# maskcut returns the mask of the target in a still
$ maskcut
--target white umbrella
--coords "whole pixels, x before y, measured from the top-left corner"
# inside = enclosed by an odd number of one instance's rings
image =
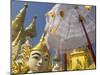
[[[90,39],[91,43],[94,43],[95,41],[95,17],[93,21],[92,18],[93,18],[91,14],[90,16],[91,12],[91,11],[85,9],[84,6],[81,6],[77,9],[74,8],[77,6],[71,5],[64,5],[58,4],[54,6],[47,14],[48,14],[46,18],[47,18],[46,26],[45,30],[47,30],[47,33],[45,38],[46,38],[48,46],[51,48],[67,49],[80,47],[84,45],[87,45],[87,39],[86,39],[84,31],[82,26],[80,22],[79,21],[79,14],[84,17],[84,24],[87,32]],[[64,12],[64,16],[62,18],[60,14],[61,10],[62,11]],[[63,41],[63,45],[61,47],[61,45]],[[54,16],[54,17],[52,16],[53,14]]]
[[[84,24],[85,29],[87,34],[88,34],[89,41],[90,43],[94,43],[95,41],[95,30],[96,32],[95,27],[96,27],[95,24],[95,10],[94,12],[92,8],[89,10],[85,10],[87,9],[83,7],[85,6],[76,6],[78,7],[77,9],[75,5],[68,5],[60,4],[56,4],[50,11],[46,13],[46,25],[45,29],[46,33],[47,33],[45,37],[47,45],[50,48],[65,49],[67,49],[68,50],[72,48],[75,48],[80,47],[86,45],[88,45],[87,37],[84,31],[83,24]],[[80,19],[81,17],[81,21]]]

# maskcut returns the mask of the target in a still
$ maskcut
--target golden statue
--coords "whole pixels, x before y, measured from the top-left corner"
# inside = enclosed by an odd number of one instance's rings
[[[41,72],[46,72],[51,71],[51,66],[52,66],[51,62],[51,58],[48,50],[45,42],[44,36],[42,36],[39,42],[36,46],[32,48],[32,50],[30,54],[29,60],[27,64],[28,64],[30,71],[27,73]]]

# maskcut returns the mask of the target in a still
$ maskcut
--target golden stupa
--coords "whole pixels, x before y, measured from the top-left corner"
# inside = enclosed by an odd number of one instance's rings
[[[12,22],[12,37],[11,35],[12,39],[12,58],[11,69],[11,73],[14,74],[23,73],[27,73],[27,72],[29,69],[27,65],[27,60],[28,60],[31,48],[29,45],[27,45],[26,41],[30,41],[25,39],[28,37],[30,37],[31,40],[36,34],[36,27],[35,26],[36,22],[35,24],[36,18],[33,18],[33,20],[30,24],[26,30],[25,31],[24,24],[24,23],[26,12],[28,5],[29,4],[25,3],[23,8],[20,10],[15,18]],[[22,47],[24,43],[24,50],[22,50]]]
[[[17,36],[19,31],[21,30],[22,33],[24,33],[24,28],[23,24],[24,26],[24,21],[26,13],[26,8],[27,10],[28,5],[29,4],[25,3],[23,8],[20,10],[18,14],[12,22],[12,41],[14,41]],[[20,35],[23,36],[24,38],[24,35]]]

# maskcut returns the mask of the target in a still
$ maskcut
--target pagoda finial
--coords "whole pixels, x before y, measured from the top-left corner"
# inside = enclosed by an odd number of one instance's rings
[[[23,27],[24,23],[24,22],[26,11],[26,7],[27,9],[28,5],[29,4],[25,3],[23,8],[20,10],[15,18],[12,22],[12,41],[14,41],[14,40],[17,36],[19,31],[22,29],[24,29],[24,25]]]
[[[15,39],[12,43],[12,46],[15,46],[18,42],[20,38],[21,34],[21,29],[18,33],[17,37]]]
[[[36,34],[36,17],[37,16],[33,17],[33,19],[29,26],[27,27],[26,27],[25,31],[25,35],[28,36],[32,37],[31,38],[35,36]]]
[[[28,6],[28,3],[26,2],[25,1],[24,5],[27,9]]]

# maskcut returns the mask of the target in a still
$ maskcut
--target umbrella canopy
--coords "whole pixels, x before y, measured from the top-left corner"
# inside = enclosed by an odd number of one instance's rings
[[[50,11],[46,13],[46,25],[45,30],[47,34],[46,34],[45,38],[47,42],[47,46],[50,48],[64,49],[68,49],[80,47],[88,44],[87,41],[83,28],[79,19],[79,15],[81,15],[84,23],[85,28],[88,34],[89,38],[92,44],[93,43],[95,42],[95,16],[94,18],[95,14],[95,10],[94,12],[92,6],[91,9],[87,9],[83,6],[70,5],[60,4],[56,4]]]

